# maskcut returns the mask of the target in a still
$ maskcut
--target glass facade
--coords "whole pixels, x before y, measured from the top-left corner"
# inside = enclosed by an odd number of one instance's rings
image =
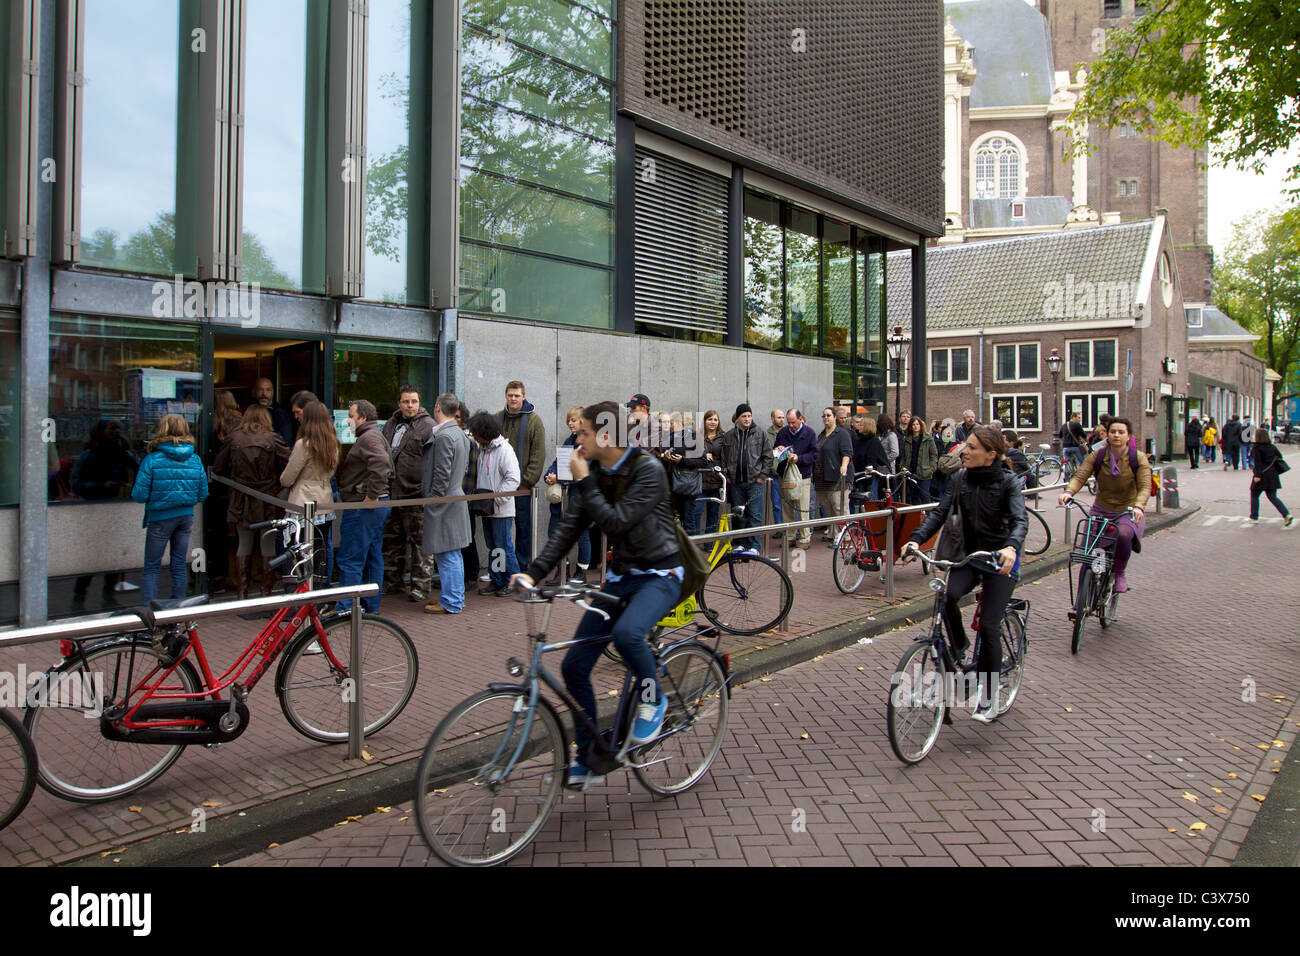
[[[754,191],[744,192],[744,342],[748,346],[835,358],[835,399],[872,409],[882,405],[885,383],[882,361],[884,318],[886,307],[886,250],[883,238],[856,227]]]
[[[613,270],[614,82],[613,22],[608,13],[558,0],[466,0],[463,7],[461,144],[461,306],[464,311],[600,328],[612,327]]]
[[[16,313],[5,311],[0,313],[0,506],[16,505],[19,500],[20,420],[20,381],[19,318]]]
[[[48,499],[52,501],[99,501],[129,498],[135,474],[160,417],[171,413],[185,417],[194,433],[200,410],[201,385],[199,328],[92,316],[51,315],[50,328],[49,414],[55,439],[50,445]]]
[[[412,385],[419,389],[422,405],[429,410],[437,394],[437,349],[433,346],[422,346],[397,343],[380,343],[372,340],[339,338],[335,340],[333,357],[335,392],[332,411],[341,442],[350,443],[355,440],[347,423],[348,408],[354,400],[367,399],[375,404],[380,418],[386,420],[395,410],[400,385]]]

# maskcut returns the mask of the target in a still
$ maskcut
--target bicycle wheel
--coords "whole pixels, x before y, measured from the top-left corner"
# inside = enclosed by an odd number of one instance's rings
[[[39,755],[39,783],[47,792],[70,801],[86,803],[104,802],[137,791],[159,777],[178,759],[186,744],[146,744],[111,740],[103,736],[99,714],[138,700],[143,690],[154,685],[164,671],[149,639],[142,637],[114,639],[85,648],[83,656],[70,658],[43,674],[29,699],[23,722]],[[153,692],[158,695],[200,692],[201,680],[188,660],[182,660]]]
[[[1051,543],[1051,531],[1045,518],[1035,510],[1025,507],[1028,518],[1028,529],[1023,546],[1024,553],[1032,556],[1041,555],[1047,551]]]
[[[1040,485],[1059,483],[1062,479],[1064,465],[1060,459],[1053,457],[1047,457],[1040,460],[1033,469]]]
[[[640,783],[653,793],[663,795],[680,793],[695,785],[707,772],[720,751],[726,731],[729,702],[724,669],[712,652],[699,644],[687,644],[669,652],[660,660],[661,688],[668,705],[663,726],[658,739],[628,754],[633,770]]]
[[[20,721],[4,708],[0,706],[0,831],[19,816],[33,795],[37,783],[38,767],[37,755],[29,735]]]
[[[1018,615],[1009,611],[1004,614],[1001,630],[1003,660],[1000,679],[998,716],[1005,714],[1011,707],[1018,694],[1023,676],[1027,646],[1024,624]]]
[[[347,618],[335,618],[324,626],[325,640],[344,671],[336,668],[325,653],[311,653],[318,643],[314,627],[309,626],[294,641],[276,673],[276,690],[284,715],[294,729],[310,739],[328,743],[344,742],[348,737],[348,717],[354,684],[347,682],[351,650],[351,620]],[[371,734],[383,728],[400,713],[412,696],[418,675],[418,659],[414,645],[402,629],[385,619],[367,614],[361,620],[362,667],[361,686],[364,733]]]
[[[929,753],[938,738],[946,708],[943,660],[935,658],[933,646],[928,640],[917,640],[902,656],[892,679],[887,711],[888,734],[892,748],[901,761],[911,764],[918,763]]]
[[[567,771],[568,745],[552,708],[540,701],[524,736],[528,716],[527,695],[523,690],[486,691],[465,700],[442,720],[426,746],[417,771],[414,807],[420,832],[429,848],[444,862],[458,866],[485,866],[505,862],[526,847],[543,827],[559,797]]]
[[[1104,588],[1099,597],[1100,604],[1098,616],[1102,628],[1106,629],[1117,620],[1117,610],[1119,595],[1114,586],[1114,574],[1108,573],[1105,580]]]
[[[834,582],[841,593],[850,594],[855,592],[864,580],[866,572],[860,563],[865,545],[864,535],[860,524],[855,523],[846,526],[840,531],[834,543],[832,565]]]
[[[1085,567],[1080,572],[1079,584],[1075,602],[1075,614],[1073,624],[1071,643],[1071,653],[1076,655],[1087,617],[1091,611],[1093,600],[1094,577],[1091,568]]]
[[[732,552],[727,554],[709,576],[699,593],[700,609],[713,624],[728,632],[743,635],[754,635],[773,628],[787,615],[793,602],[793,587],[787,575],[774,560]]]

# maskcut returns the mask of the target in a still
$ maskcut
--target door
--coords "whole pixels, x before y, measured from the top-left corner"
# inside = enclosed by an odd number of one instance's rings
[[[319,341],[304,341],[274,349],[275,365],[275,394],[281,407],[292,415],[291,401],[294,395],[303,390],[310,391],[322,400],[324,361],[324,343]]]

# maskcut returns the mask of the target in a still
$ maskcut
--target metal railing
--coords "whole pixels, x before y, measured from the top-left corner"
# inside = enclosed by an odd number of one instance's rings
[[[379,595],[379,585],[371,583],[227,602],[211,605],[172,609],[153,612],[156,627],[194,622],[233,615],[312,603],[318,604],[351,598],[351,648],[349,666],[353,692],[349,707],[349,731],[347,759],[358,759],[361,755],[364,724],[362,714],[363,689],[361,643],[361,598]],[[0,633],[0,652],[9,647],[69,639],[79,639],[142,631],[148,629],[141,617],[135,614],[118,614],[107,617],[83,618],[51,625],[18,629]]]

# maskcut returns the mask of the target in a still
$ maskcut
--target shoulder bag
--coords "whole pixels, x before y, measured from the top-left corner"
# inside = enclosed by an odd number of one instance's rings
[[[939,540],[935,549],[935,559],[950,561],[959,560],[966,555],[960,499],[962,488],[964,471],[958,471],[952,492],[950,513],[944,522]]]

